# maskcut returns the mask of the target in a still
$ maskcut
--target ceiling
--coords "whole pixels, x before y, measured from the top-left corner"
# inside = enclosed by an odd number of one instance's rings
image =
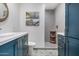
[[[45,9],[55,9],[59,3],[46,3],[45,5]]]
[[[49,9],[48,10],[52,9],[52,10],[56,8],[59,4],[60,3],[44,3],[45,4],[45,9]],[[39,5],[43,4],[43,3],[28,3],[31,4]],[[22,3],[19,5],[23,4],[25,3]]]

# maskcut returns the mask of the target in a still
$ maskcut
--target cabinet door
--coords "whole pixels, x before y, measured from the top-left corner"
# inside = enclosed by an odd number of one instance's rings
[[[27,56],[28,54],[28,35],[24,35],[26,36],[23,36],[17,39],[18,41],[18,56]],[[25,43],[26,43],[26,44],[25,45]]]
[[[0,47],[0,56],[14,56],[15,54],[15,43],[14,45],[15,41],[13,41],[8,43],[7,43],[1,46]]]
[[[18,41],[18,48],[17,46],[18,50],[17,55],[20,56],[24,55],[22,54],[23,52],[22,47],[22,43],[23,37],[21,37],[17,39]]]
[[[14,48],[15,56],[19,55],[18,54],[18,40],[16,38],[15,42],[14,46],[15,44]]]
[[[28,35],[26,35],[22,38],[25,38],[22,40],[23,52],[23,56],[27,56],[28,54]]]

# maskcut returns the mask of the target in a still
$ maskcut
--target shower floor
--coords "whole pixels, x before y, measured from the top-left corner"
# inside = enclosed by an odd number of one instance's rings
[[[41,48],[35,48],[34,47],[32,56],[58,56],[58,51],[57,44],[53,44],[49,42],[45,42],[45,47]]]
[[[35,48],[34,47],[32,56],[58,56],[58,50],[57,49],[49,48]]]

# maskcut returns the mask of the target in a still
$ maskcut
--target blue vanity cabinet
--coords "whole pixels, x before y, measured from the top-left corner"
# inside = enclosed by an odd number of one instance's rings
[[[58,34],[58,56],[64,56],[65,54],[65,40],[63,35]]]
[[[16,53],[15,52],[16,49],[15,48],[17,44],[15,43],[18,41],[14,40],[16,41],[12,41],[1,46],[0,47],[0,56],[15,56]]]
[[[14,40],[0,46],[0,56],[27,56],[28,54],[28,35],[24,35],[26,36],[23,36]],[[27,45],[25,45],[25,43],[26,41]]]

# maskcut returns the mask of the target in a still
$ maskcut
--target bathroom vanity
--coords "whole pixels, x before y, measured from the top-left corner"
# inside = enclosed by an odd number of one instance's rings
[[[58,36],[57,40],[58,38],[58,56],[64,56],[65,54],[65,42],[64,33],[57,33],[57,38]]]
[[[16,33],[5,33],[4,35],[0,35],[0,56],[27,56],[28,54],[28,34],[25,32],[18,32]],[[27,43],[26,45],[24,44]]]

